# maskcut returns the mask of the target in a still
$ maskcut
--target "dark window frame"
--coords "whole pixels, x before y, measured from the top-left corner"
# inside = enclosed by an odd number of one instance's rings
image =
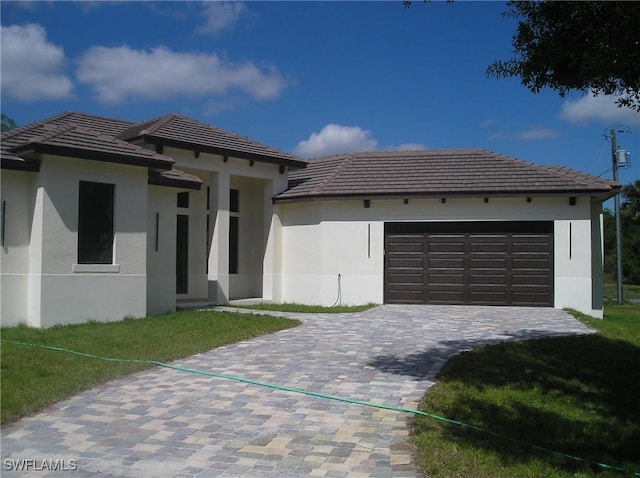
[[[230,214],[229,219],[229,274],[239,274],[239,227],[240,217],[239,219],[240,206],[239,189],[230,189],[230,195],[229,210]]]
[[[115,184],[89,181],[80,181],[78,193],[78,241],[77,260],[78,264],[114,264],[115,218]]]
[[[179,192],[181,193],[177,193],[177,207],[180,208],[189,208],[189,203],[190,197],[189,192]]]

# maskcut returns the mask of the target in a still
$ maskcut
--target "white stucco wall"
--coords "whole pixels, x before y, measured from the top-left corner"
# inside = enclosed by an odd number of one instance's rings
[[[277,205],[277,212],[282,225],[282,264],[280,301],[332,305],[338,298],[338,274],[340,274],[341,298],[342,304],[382,303],[384,288],[384,222],[459,221],[554,221],[554,306],[558,308],[571,307],[592,315],[599,315],[593,306],[591,202],[589,198],[577,198],[577,205],[571,206],[568,198],[534,198],[528,203],[522,198],[491,198],[487,204],[482,198],[464,199],[449,198],[444,204],[438,199],[412,199],[405,205],[402,199],[386,200],[372,200],[369,209],[365,208],[362,200],[285,203]],[[571,224],[571,251],[569,251],[569,224]]]
[[[161,314],[176,311],[176,193],[182,190],[169,187],[149,186],[147,225],[147,314]]]
[[[34,197],[30,211],[24,211],[31,224],[28,259],[20,258],[21,269],[28,267],[28,279],[27,307],[23,307],[24,299],[10,299],[20,301],[20,306],[8,305],[12,312],[2,316],[3,324],[24,320],[31,325],[45,327],[63,323],[77,323],[89,320],[119,320],[126,316],[146,316],[146,233],[147,211],[147,170],[143,168],[59,157],[44,157],[39,173],[32,173]],[[91,181],[115,184],[114,225],[114,265],[77,265],[77,238],[79,181]],[[21,182],[10,181],[17,189]],[[25,198],[32,194],[22,192]]]
[[[191,192],[189,211],[178,210],[178,214],[189,214],[189,232],[190,236],[189,291],[177,297],[187,299],[208,299],[217,303],[224,303],[233,298],[258,297],[272,297],[274,289],[281,285],[273,280],[274,271],[279,271],[280,264],[276,260],[279,242],[272,240],[276,230],[273,224],[273,212],[272,197],[287,189],[287,174],[281,174],[279,165],[250,161],[231,157],[225,162],[223,156],[201,153],[196,158],[193,152],[172,148],[165,148],[163,152],[176,160],[175,168],[197,175],[203,182],[202,189],[199,193]],[[228,258],[229,248],[229,192],[231,188],[240,190],[239,236],[240,244],[239,273],[230,275]],[[205,251],[206,223],[207,212],[209,216],[209,252]],[[206,209],[206,187],[210,188],[209,210]]]
[[[36,191],[34,186],[35,174],[31,172],[0,170],[0,208],[3,201],[5,205],[4,230],[4,243],[0,251],[0,314],[2,325],[10,325],[28,321],[29,270],[31,230]]]

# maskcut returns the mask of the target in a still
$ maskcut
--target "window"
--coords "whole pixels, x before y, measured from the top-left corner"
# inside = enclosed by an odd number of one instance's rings
[[[234,213],[238,213],[239,211],[239,190],[235,189],[231,189],[230,192],[230,212]]]
[[[230,189],[230,207],[229,230],[229,274],[237,274],[239,271],[239,197],[239,191],[236,189]]]
[[[111,184],[80,181],[79,186],[78,242],[78,264],[113,264],[114,219],[114,194],[115,186]]]
[[[177,194],[177,207],[182,208],[189,208],[189,192],[183,192]]]

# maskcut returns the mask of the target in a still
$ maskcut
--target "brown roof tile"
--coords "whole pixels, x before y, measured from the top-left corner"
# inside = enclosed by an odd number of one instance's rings
[[[389,151],[367,152],[332,156],[310,160],[306,169],[290,172],[290,188],[276,197],[276,201],[307,200],[319,198],[434,196],[471,195],[502,195],[581,194],[609,196],[618,191],[619,184],[566,168],[537,165],[483,150],[473,149],[450,149],[452,150]]]
[[[144,141],[154,144],[160,144],[185,148],[196,151],[207,152],[258,161],[284,165],[294,168],[302,168],[306,167],[306,161],[287,153],[249,139],[177,114],[170,114],[151,120],[132,125],[118,135],[119,138],[129,141]]]
[[[0,150],[3,169],[39,171],[39,153],[45,153],[141,166],[149,168],[149,183],[182,188],[200,189],[202,181],[195,176],[178,170],[170,170],[175,161],[169,157],[116,138],[115,136],[132,124],[128,122],[72,112],[66,112],[48,119],[23,126],[2,134]]]
[[[180,147],[195,151],[208,152],[251,160],[288,166],[293,169],[306,167],[306,161],[285,152],[180,115],[172,114],[138,123],[68,111],[44,120],[2,134],[2,157],[10,161],[9,150],[27,142],[29,137],[46,125],[59,127],[73,125],[97,133],[106,135],[134,147],[136,142],[145,141],[149,143]]]
[[[95,131],[71,122],[64,124],[53,122],[45,122],[32,125],[15,132],[11,131],[2,138],[2,150],[20,157],[30,159],[41,153],[127,164],[164,169],[170,169],[174,162],[171,158],[156,153],[150,150],[119,140],[108,134]]]
[[[201,188],[202,183],[201,179],[196,176],[176,169],[161,171],[150,171],[148,182],[149,184],[174,187],[198,190]]]

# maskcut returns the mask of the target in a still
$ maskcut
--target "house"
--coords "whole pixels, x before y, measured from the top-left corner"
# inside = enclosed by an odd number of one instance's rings
[[[594,316],[602,317],[602,202],[619,192],[619,184],[568,169],[536,165],[482,150],[439,150],[345,154],[306,161],[287,153],[174,113],[140,123],[69,112],[4,133],[1,146],[1,312],[3,326],[23,322],[40,327],[90,320],[115,320],[174,311],[181,300],[222,304],[240,298],[320,304],[407,303],[518,305],[571,307]]]

